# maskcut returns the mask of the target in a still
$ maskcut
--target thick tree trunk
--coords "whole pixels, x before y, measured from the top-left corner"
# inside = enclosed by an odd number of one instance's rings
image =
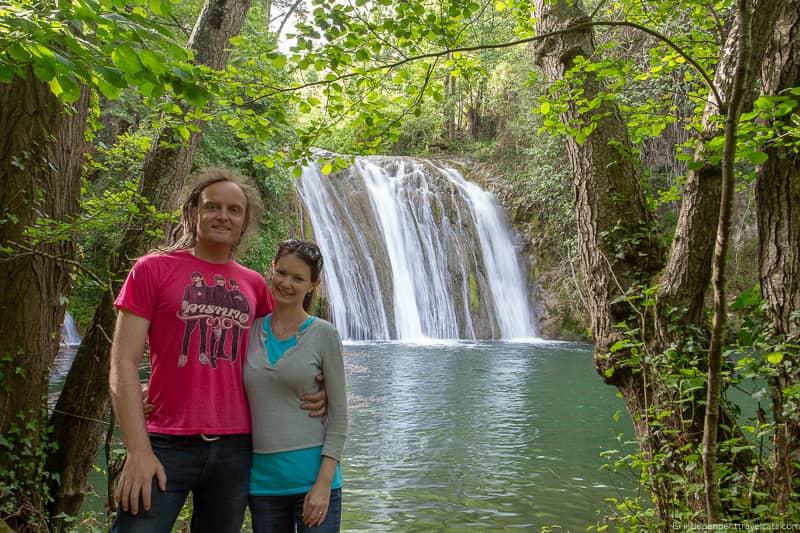
[[[766,150],[769,158],[758,170],[756,189],[761,291],[767,303],[767,312],[773,327],[776,341],[800,342],[800,233],[800,152],[777,144],[772,144]],[[772,390],[773,416],[776,427],[774,436],[772,488],[780,512],[785,512],[797,475],[795,464],[792,459],[800,454],[800,420],[787,409],[783,392],[788,388],[800,384],[800,353],[786,349],[784,363],[778,366],[778,375],[771,379]],[[789,88],[800,86],[800,0],[788,0],[771,35],[772,39],[762,66],[762,94],[774,96]]]
[[[778,335],[800,338],[800,241],[800,154],[794,149],[773,143],[766,150],[769,158],[758,170],[758,180],[756,186],[762,294],[768,302],[768,313]],[[772,42],[763,64],[762,95],[778,95],[785,89],[800,86],[800,1],[788,0],[772,36]]]
[[[653,238],[653,216],[646,204],[641,184],[641,175],[633,159],[626,127],[616,106],[606,103],[594,114],[605,117],[597,121],[597,129],[581,144],[573,137],[567,137],[567,149],[573,173],[582,267],[590,295],[589,304],[592,322],[592,332],[599,352],[604,353],[620,337],[613,324],[632,318],[631,306],[623,302],[617,302],[619,296],[641,283],[649,280],[662,266],[662,251],[658,239]],[[551,80],[561,79],[578,56],[591,57],[594,51],[593,30],[587,26],[539,42],[536,52],[536,60]],[[561,0],[554,2],[536,1],[538,16],[537,31],[541,34],[590,21],[583,13],[581,3]],[[561,120],[570,125],[589,124],[588,117],[579,112],[577,102],[568,102],[568,108]],[[590,72],[582,82],[583,98],[590,100],[603,91],[600,84]],[[604,372],[611,367],[608,359],[598,360],[599,369]]]
[[[59,473],[61,481],[50,509],[51,517],[62,513],[73,515],[77,513],[85,494],[88,474],[105,431],[101,420],[106,417],[110,405],[108,389],[109,354],[115,317],[113,300],[132,261],[147,251],[153,242],[144,229],[147,220],[140,218],[130,222],[118,247],[110,260],[111,286],[103,295],[67,378],[52,420],[55,438],[60,448],[49,458],[52,470]],[[165,130],[156,136],[145,163],[139,193],[160,211],[174,209],[176,198],[190,172],[193,159],[201,138],[201,132],[195,132],[185,144],[174,142],[172,130]],[[227,60],[230,39],[240,32],[250,5],[248,0],[230,2],[223,0],[207,0],[189,39],[189,47],[194,51],[196,61],[217,70],[224,68]],[[55,529],[64,528],[63,520],[53,520]]]
[[[645,365],[633,367],[629,362],[630,354],[626,349],[611,353],[610,347],[625,335],[615,325],[623,321],[633,328],[639,326],[642,318],[624,299],[625,294],[637,294],[662,266],[663,250],[655,234],[653,216],[646,206],[639,170],[634,162],[626,127],[616,106],[605,102],[602,109],[594,110],[601,117],[595,129],[582,144],[572,137],[567,137],[567,149],[573,173],[581,268],[589,296],[587,300],[596,348],[595,363],[598,371],[605,381],[618,387],[622,393],[633,422],[638,442],[649,457],[658,447],[647,424],[649,407],[655,398]],[[536,60],[550,80],[561,80],[578,56],[592,57],[594,48],[592,27],[583,27],[540,41],[536,49]],[[537,33],[543,34],[588,22],[580,2],[568,0],[536,0],[538,18]],[[576,102],[568,102],[568,109],[562,116],[562,122],[573,126],[589,124],[589,117],[581,115]],[[591,100],[603,90],[600,84],[589,72],[581,82],[582,97]],[[669,505],[654,492],[659,515],[666,517]]]
[[[70,106],[64,105],[29,70],[25,79],[15,78],[11,83],[0,83],[0,229],[0,323],[4,326],[0,339],[0,434],[4,435],[0,449],[0,489],[5,503],[14,503],[22,508],[2,509],[2,514],[20,512],[10,523],[15,530],[24,530],[26,521],[39,521],[43,515],[45,502],[40,491],[40,475],[44,429],[49,372],[59,347],[61,326],[70,289],[74,246],[71,236],[56,242],[33,243],[24,233],[41,216],[66,223],[78,214],[81,164],[89,99],[86,91],[82,91],[77,102]]]

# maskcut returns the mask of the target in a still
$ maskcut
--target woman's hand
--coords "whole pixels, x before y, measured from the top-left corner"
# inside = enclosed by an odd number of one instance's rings
[[[326,518],[330,503],[331,487],[338,463],[335,459],[323,455],[319,471],[315,483],[305,497],[303,505],[303,522],[308,527],[313,527],[321,525]]]
[[[330,501],[331,487],[330,482],[326,482],[318,479],[306,495],[304,500],[303,509],[303,523],[308,527],[315,527],[321,525],[326,518]]]
[[[148,395],[147,397],[148,386],[145,382],[142,385],[142,406],[144,414],[145,419],[149,418],[155,409],[155,405],[148,402]]]

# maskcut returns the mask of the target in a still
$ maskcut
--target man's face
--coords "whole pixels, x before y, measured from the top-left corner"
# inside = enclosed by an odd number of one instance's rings
[[[225,286],[225,282],[224,278],[215,278],[216,284],[216,285],[220,287],[224,287]]]
[[[198,204],[197,223],[197,243],[234,247],[240,239],[244,228],[246,208],[246,198],[242,190],[237,184],[230,182],[219,182],[205,188],[201,193]]]
[[[202,276],[198,275],[196,276],[192,276],[192,280],[194,285],[198,286],[202,285],[203,281],[203,280]]]

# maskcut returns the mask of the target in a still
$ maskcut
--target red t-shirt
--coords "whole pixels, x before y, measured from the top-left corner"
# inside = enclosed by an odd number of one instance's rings
[[[148,432],[182,435],[201,434],[239,434],[251,432],[249,410],[242,380],[242,362],[247,350],[248,333],[254,318],[268,314],[273,308],[272,297],[263,276],[231,260],[224,264],[210,263],[195,257],[186,250],[168,254],[143,256],[133,266],[115,302],[116,307],[150,320],[148,335],[151,369],[147,399],[156,407],[146,422]]]

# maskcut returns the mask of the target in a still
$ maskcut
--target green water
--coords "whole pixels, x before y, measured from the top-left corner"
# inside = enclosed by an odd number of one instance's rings
[[[493,530],[517,528],[538,530],[545,525],[558,525],[569,531],[581,531],[598,520],[605,496],[619,496],[633,481],[602,470],[601,451],[619,446],[615,436],[622,432],[629,436],[633,433],[625,415],[615,424],[612,413],[623,407],[613,388],[603,385],[592,366],[592,350],[584,345],[558,343],[524,344],[489,343],[425,346],[394,344],[363,344],[345,346],[350,400],[350,434],[346,451],[343,530],[434,531],[477,529]]]
[[[618,433],[633,434],[625,412],[615,423],[613,413],[624,408],[614,389],[603,384],[593,369],[591,348],[587,345],[563,343],[527,344],[490,342],[441,344],[429,346],[389,343],[346,344],[345,354],[350,410],[350,427],[344,462],[343,531],[492,531],[518,529],[538,532],[542,526],[560,525],[562,531],[581,531],[600,520],[604,497],[627,494],[635,482],[629,477],[603,470],[602,450],[619,447]],[[105,495],[105,477],[96,473],[92,480],[99,494],[87,499],[84,509],[102,512]]]

